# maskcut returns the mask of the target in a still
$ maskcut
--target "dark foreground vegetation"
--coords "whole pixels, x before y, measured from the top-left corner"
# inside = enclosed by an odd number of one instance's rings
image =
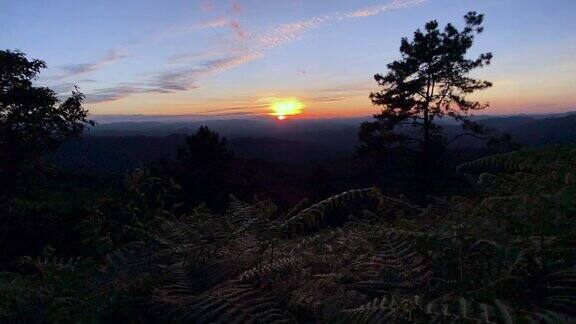
[[[296,171],[278,163],[236,156],[224,137],[204,126],[185,138],[169,158],[153,161],[122,176],[110,171],[71,166],[51,156],[63,144],[75,140],[92,122],[83,106],[83,95],[77,91],[62,102],[52,90],[31,84],[45,64],[16,51],[0,51],[0,322],[13,323],[326,323],[490,322],[499,323],[576,322],[576,146],[569,144],[522,150],[508,135],[493,133],[473,120],[469,112],[485,106],[466,99],[466,94],[489,87],[490,83],[469,78],[467,73],[490,62],[492,54],[483,54],[476,60],[464,59],[476,34],[482,32],[482,15],[469,13],[460,32],[450,24],[441,31],[435,21],[427,24],[424,32],[416,31],[413,41],[402,40],[402,59],[389,65],[389,74],[375,76],[382,90],[371,95],[373,101],[384,108],[374,121],[361,124],[359,155],[342,160],[336,165],[316,166]],[[451,141],[436,120],[444,117],[455,119],[466,135],[487,142],[485,151],[448,150]]]
[[[187,321],[206,323],[247,322],[337,322],[354,323],[451,321],[464,322],[569,322],[574,320],[576,244],[574,222],[576,194],[575,174],[576,147],[568,146],[492,156],[461,165],[458,171],[472,182],[475,193],[467,196],[431,197],[431,204],[419,206],[402,197],[387,197],[375,188],[348,191],[319,202],[304,200],[289,210],[281,210],[270,201],[257,199],[245,202],[231,196],[229,208],[218,214],[202,206],[187,210],[186,202],[176,200],[180,186],[150,175],[146,170],[138,170],[126,177],[124,190],[115,197],[103,197],[85,204],[52,192],[35,201],[18,200],[18,220],[4,220],[3,225],[29,221],[23,228],[33,231],[29,236],[19,232],[11,241],[34,245],[53,244],[59,248],[46,247],[39,255],[19,258],[5,267],[0,278],[0,317],[7,322],[124,322]],[[19,245],[7,245],[2,253],[9,253]]]

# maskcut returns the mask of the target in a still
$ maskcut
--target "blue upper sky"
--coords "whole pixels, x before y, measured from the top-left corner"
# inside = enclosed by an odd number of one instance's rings
[[[87,107],[95,114],[201,114],[242,115],[263,113],[272,98],[295,97],[305,102],[307,116],[365,115],[375,111],[368,99],[369,91],[376,90],[373,73],[385,72],[385,64],[399,57],[398,42],[429,20],[436,19],[442,24],[449,22],[461,25],[463,15],[472,9],[485,14],[485,32],[478,37],[472,55],[488,51],[494,53],[493,65],[476,72],[477,76],[494,82],[494,87],[476,96],[491,103],[488,113],[560,112],[576,108],[576,18],[576,0],[570,0],[265,0],[122,0],[94,1],[62,0],[0,0],[0,43],[2,48],[20,49],[30,57],[44,59],[49,65],[39,82],[66,93],[76,83],[87,96]]]

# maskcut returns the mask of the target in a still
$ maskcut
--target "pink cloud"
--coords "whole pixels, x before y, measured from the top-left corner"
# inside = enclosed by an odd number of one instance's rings
[[[258,42],[263,46],[267,48],[276,48],[288,42],[300,39],[310,30],[317,28],[326,21],[330,20],[330,16],[321,16],[309,20],[305,20],[281,25],[274,29],[260,36]]]
[[[128,55],[114,50],[110,50],[106,55],[97,60],[93,62],[84,63],[76,64],[70,64],[61,68],[65,71],[65,74],[56,77],[54,78],[58,79],[69,77],[83,74],[87,74],[103,68],[110,64],[111,64],[128,57]]]
[[[220,17],[215,19],[206,21],[192,26],[190,29],[193,30],[203,29],[214,28],[222,27],[228,24],[229,23],[228,19],[224,17]]]
[[[230,26],[235,36],[239,39],[245,39],[246,37],[246,33],[240,25],[238,21],[234,20],[229,22],[229,26]]]
[[[197,87],[196,82],[200,79],[236,67],[263,57],[266,51],[277,48],[287,43],[301,39],[310,31],[330,23],[345,20],[372,16],[393,10],[420,5],[428,0],[395,0],[387,4],[362,8],[347,12],[337,12],[304,20],[279,25],[269,30],[257,34],[247,33],[237,20],[222,17],[186,27],[173,28],[157,37],[212,28],[230,27],[237,39],[243,41],[241,51],[232,51],[228,47],[215,52],[195,54],[182,54],[169,59],[173,63],[208,58],[196,67],[185,66],[158,74],[149,82],[139,86],[127,85],[96,91],[92,96],[92,101],[99,102],[116,100],[128,95],[139,93],[162,93],[193,90]],[[124,57],[112,52],[100,62],[95,63],[96,67]],[[70,72],[92,70],[93,66],[83,66],[69,67]],[[238,13],[244,9],[235,2],[232,2],[230,11]],[[208,11],[213,9],[212,1],[204,1],[200,4]],[[320,98],[321,101],[337,101],[341,100],[339,96]],[[299,71],[303,76],[306,71]]]

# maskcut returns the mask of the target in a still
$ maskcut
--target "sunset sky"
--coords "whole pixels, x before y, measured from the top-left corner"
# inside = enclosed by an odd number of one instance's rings
[[[494,53],[493,65],[477,71],[476,76],[495,82],[493,88],[478,94],[477,98],[491,102],[491,108],[486,113],[497,114],[563,112],[576,109],[576,0],[251,0],[110,0],[106,1],[52,0],[0,0],[0,47],[23,50],[29,57],[44,59],[49,67],[38,81],[62,93],[69,92],[74,83],[87,95],[87,106],[93,114],[193,114],[227,116],[246,116],[266,114],[270,103],[285,98],[295,98],[304,104],[304,117],[366,116],[376,111],[367,98],[371,90],[378,90],[372,76],[378,72],[385,73],[385,64],[399,57],[398,49],[401,36],[408,36],[428,20],[437,19],[442,25],[451,21],[461,26],[464,13],[475,10],[486,15],[485,32],[478,37],[472,54],[489,51]]]

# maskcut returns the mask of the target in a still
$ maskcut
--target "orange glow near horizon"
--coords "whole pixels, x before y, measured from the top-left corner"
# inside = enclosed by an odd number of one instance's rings
[[[304,104],[300,100],[296,98],[279,98],[273,100],[270,104],[271,116],[277,116],[278,120],[284,120],[287,116],[291,116],[298,115],[302,113],[304,108]]]
[[[210,98],[194,101],[185,94],[167,94],[163,95],[139,94],[132,97],[101,103],[90,103],[86,105],[92,115],[114,115],[123,114],[130,115],[134,114],[172,116],[194,114],[203,115],[210,117],[220,116],[231,118],[241,115],[237,112],[247,112],[250,116],[272,117],[280,121],[284,121],[293,117],[319,119],[325,118],[368,117],[380,111],[381,107],[373,106],[365,93],[338,93],[333,96],[338,100],[324,100],[324,97],[316,98],[314,93],[306,92],[301,92],[282,97],[273,95],[261,97],[254,96],[238,97],[234,96],[225,100],[214,100]],[[475,112],[476,115],[491,115],[527,113],[531,114],[560,113],[574,110],[576,106],[576,94],[564,95],[560,92],[554,92],[546,93],[533,90],[520,94],[521,90],[508,86],[518,84],[517,81],[507,83],[498,83],[492,88],[474,95],[469,99],[490,103],[490,108]],[[233,108],[233,114],[229,114],[229,108]],[[282,89],[284,93],[289,91]]]

